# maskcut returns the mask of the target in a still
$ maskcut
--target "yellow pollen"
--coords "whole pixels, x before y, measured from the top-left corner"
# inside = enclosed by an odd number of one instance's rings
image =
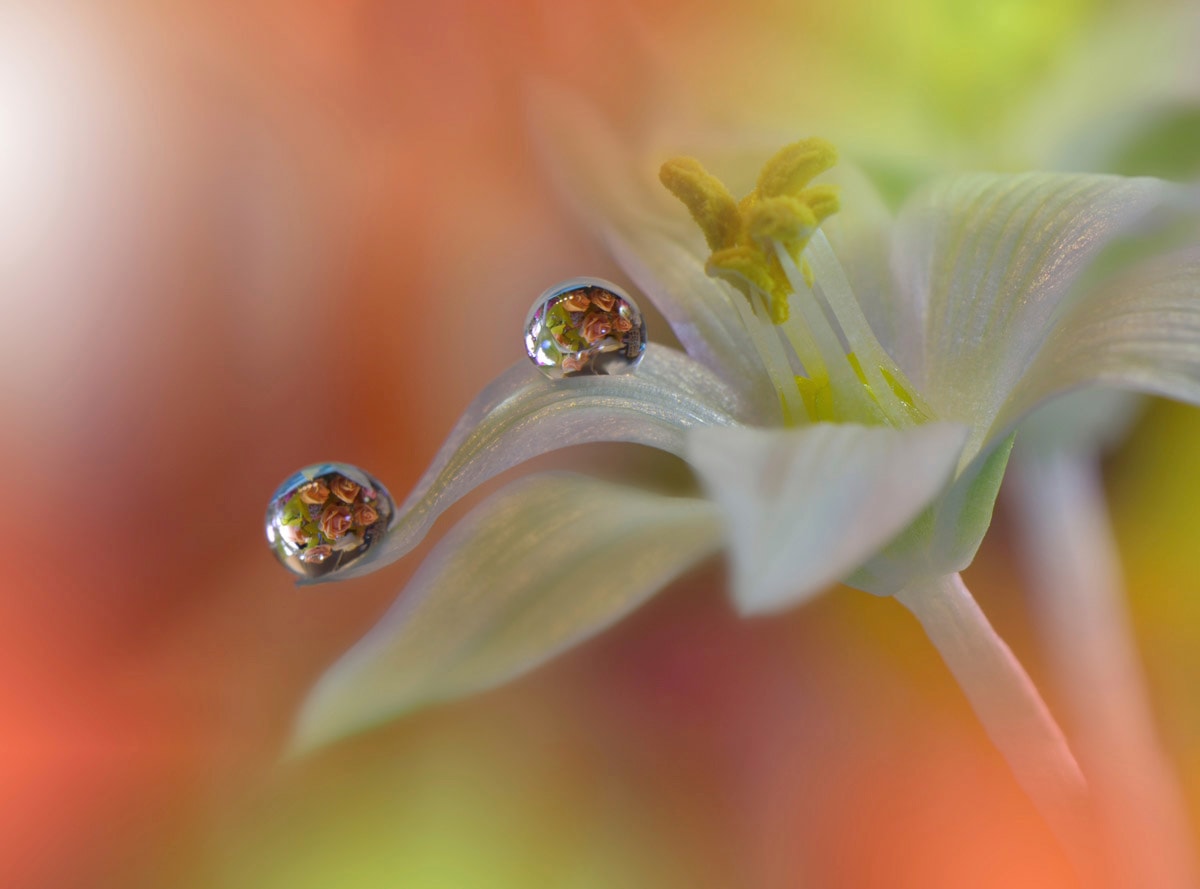
[[[788,319],[788,298],[792,289],[773,246],[779,243],[799,265],[811,284],[811,271],[800,255],[820,223],[838,209],[837,189],[827,185],[809,186],[811,179],[836,164],[836,150],[826,141],[811,137],[783,148],[765,164],[754,190],[738,203],[723,184],[692,157],[667,160],[660,170],[660,180],[688,209],[705,236],[711,253],[705,268],[708,274],[728,281],[750,299],[755,288],[765,294],[771,320],[779,325]]]

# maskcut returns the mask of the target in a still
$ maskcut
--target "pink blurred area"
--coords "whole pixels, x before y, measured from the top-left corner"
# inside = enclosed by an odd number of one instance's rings
[[[0,12],[0,281],[6,346],[0,351],[0,451],[10,492],[0,529],[8,548],[0,601],[0,884],[15,887],[389,886],[390,826],[422,822],[414,801],[442,780],[463,811],[430,813],[447,856],[471,857],[498,835],[518,848],[510,886],[609,885],[748,887],[1069,887],[1058,851],[915,625],[897,606],[843,590],[779,621],[737,621],[720,595],[720,565],[694,575],[621,628],[508,688],[418,716],[287,770],[274,764],[294,710],[311,681],[391,602],[412,564],[337,587],[295,588],[262,544],[261,513],[270,491],[296,467],[327,458],[363,465],[402,496],[417,479],[460,410],[487,380],[520,356],[518,326],[533,295],[574,274],[619,275],[558,208],[528,145],[523,89],[536,76],[583,88],[616,116],[628,111],[648,71],[645,44],[620,6],[604,3],[347,3],[32,5]],[[1194,697],[1196,610],[1179,550],[1157,548],[1200,489],[1189,451],[1170,444],[1200,435],[1190,415],[1159,409],[1115,466],[1132,586],[1168,742],[1200,805],[1200,717]],[[971,577],[1000,631],[1036,666],[1003,532],[997,535]],[[669,35],[709,40],[723,13],[663,0],[639,18]],[[1172,467],[1187,475],[1186,496],[1162,481]],[[620,858],[621,881],[605,883],[599,873]]]

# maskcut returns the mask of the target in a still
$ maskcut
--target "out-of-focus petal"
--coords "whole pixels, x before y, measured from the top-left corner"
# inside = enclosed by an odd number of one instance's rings
[[[728,286],[706,275],[705,264],[709,251],[691,219],[658,182],[657,171],[666,156],[635,156],[602,116],[579,97],[547,85],[534,89],[530,104],[533,130],[542,158],[552,182],[578,217],[602,242],[619,265],[660,310],[689,354],[721,376],[745,404],[777,412],[777,398],[771,387],[763,384],[767,374],[731,300],[742,298]]]
[[[1169,2],[1157,7],[1152,16],[1136,6],[1109,9],[1063,53],[1022,114],[1015,115],[1006,138],[1017,157],[1033,160],[1036,168],[1175,177],[1197,172],[1196,130],[1186,122],[1194,117],[1200,97],[1200,75],[1195,64],[1195,45],[1200,32],[1200,10],[1189,2]]]
[[[294,751],[305,751],[396,716],[415,707],[493,686],[529,669],[614,623],[719,546],[722,538],[720,515],[715,505],[701,499],[668,497],[579,476],[547,475],[516,482],[480,505],[436,547],[382,621],[323,677],[304,706],[293,740]]]
[[[951,480],[968,432],[958,424],[934,423],[903,430],[845,424],[820,424],[787,432],[754,428],[698,429],[688,436],[688,457],[710,494],[726,513],[733,566],[733,596],[744,614],[777,611],[796,604],[852,572],[915,519]]]

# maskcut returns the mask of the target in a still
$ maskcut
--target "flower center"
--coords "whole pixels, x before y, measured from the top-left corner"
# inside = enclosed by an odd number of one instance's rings
[[[754,190],[738,202],[722,183],[693,158],[669,159],[660,170],[661,182],[686,205],[705,236],[711,252],[705,271],[735,287],[745,298],[732,300],[778,393],[785,425],[821,421],[851,421],[880,425],[909,426],[929,418],[908,381],[876,339],[850,287],[844,271],[819,224],[839,209],[838,193],[834,186],[809,184],[814,177],[836,164],[834,146],[815,137],[786,146],[764,165]]]

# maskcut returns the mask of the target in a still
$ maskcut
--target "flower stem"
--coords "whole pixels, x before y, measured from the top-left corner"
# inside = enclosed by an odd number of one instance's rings
[[[1018,526],[1033,593],[1031,604],[1047,662],[1063,704],[1066,723],[1095,797],[1099,824],[1109,866],[1109,886],[1157,889],[1199,885],[1183,804],[1170,766],[1159,745],[1123,596],[1116,550],[1108,521],[1096,454],[1026,453],[1014,465],[1012,492],[1020,519]]]
[[[895,597],[916,616],[958,682],[991,739],[1008,762],[1020,784],[1064,846],[1085,885],[1096,885],[1088,878],[1096,860],[1091,828],[1087,785],[1063,735],[1033,683],[1005,642],[998,636],[957,573],[931,582],[917,583],[902,590]]]

